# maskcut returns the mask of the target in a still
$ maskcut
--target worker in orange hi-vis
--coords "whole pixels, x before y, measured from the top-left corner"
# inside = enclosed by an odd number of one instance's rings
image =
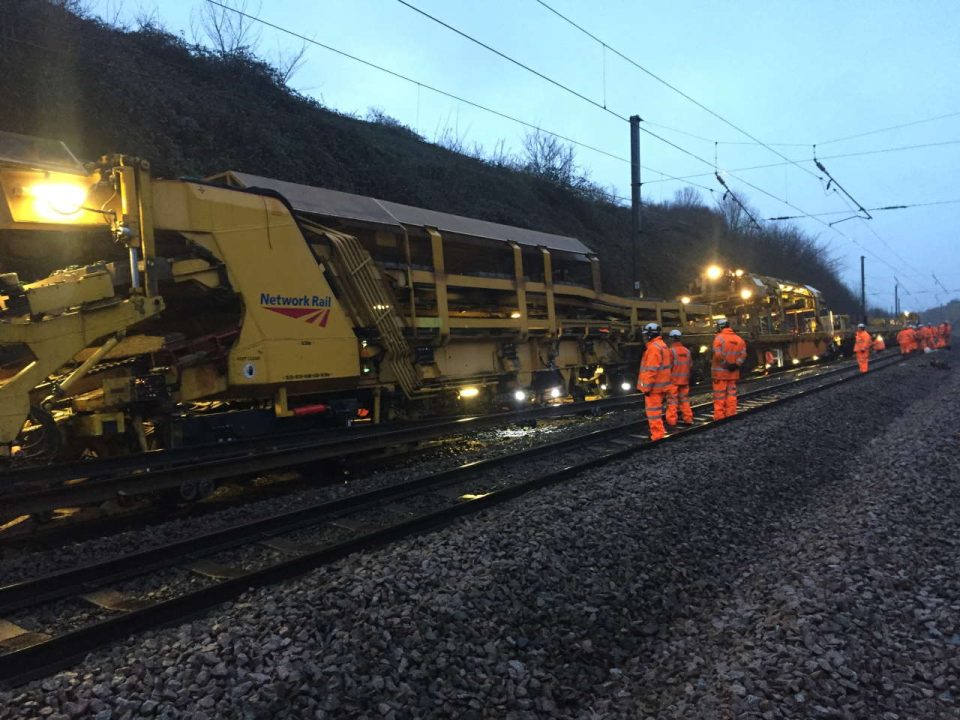
[[[936,332],[936,338],[935,343],[937,349],[942,349],[946,347],[946,323],[941,323],[935,328]]]
[[[949,321],[944,323],[945,327],[945,337],[944,335],[945,343],[945,347],[950,350],[951,344],[951,336],[952,326]]]
[[[714,419],[718,420],[735,415],[737,411],[737,384],[740,374],[740,368],[746,358],[746,342],[731,329],[727,318],[722,318],[717,321],[717,333],[714,339],[712,350],[712,372]]]
[[[672,354],[661,336],[661,326],[656,323],[649,323],[644,326],[643,333],[646,340],[646,345],[641,362],[637,385],[637,389],[644,394],[646,415],[650,431],[650,439],[654,441],[662,439],[665,435],[663,416],[665,402],[671,383]]]
[[[914,324],[912,327],[913,334],[912,335],[912,344],[911,351],[915,352],[922,349],[922,341],[921,330],[919,324]]]
[[[671,369],[671,384],[668,390],[666,412],[666,422],[668,427],[675,427],[678,421],[678,409],[684,425],[693,425],[693,414],[689,399],[690,374],[692,365],[692,357],[689,349],[683,345],[681,330],[673,329],[669,333],[672,368]]]
[[[928,352],[934,350],[933,333],[932,328],[927,324],[922,324],[920,330],[920,341],[924,352]]]
[[[906,355],[911,351],[912,337],[913,330],[908,326],[900,330],[897,335],[897,342],[899,346],[901,355]]]
[[[856,357],[860,372],[864,373],[868,372],[868,365],[869,357],[872,346],[872,340],[863,323],[857,325],[857,331],[855,337],[854,352]]]
[[[885,342],[881,334],[878,333],[874,339],[872,345],[872,349],[874,353],[879,353],[885,350],[886,348]]]

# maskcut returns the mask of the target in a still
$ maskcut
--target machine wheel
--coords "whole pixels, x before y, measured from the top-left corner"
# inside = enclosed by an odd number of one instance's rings
[[[213,494],[217,488],[217,482],[208,478],[204,478],[196,482],[199,499],[205,498]]]
[[[181,506],[193,504],[202,500],[215,492],[218,486],[215,480],[205,478],[198,480],[185,480],[177,486],[160,491],[155,500],[169,511]]]
[[[178,489],[179,500],[182,502],[191,503],[201,499],[200,489],[197,482],[188,480],[181,484]]]

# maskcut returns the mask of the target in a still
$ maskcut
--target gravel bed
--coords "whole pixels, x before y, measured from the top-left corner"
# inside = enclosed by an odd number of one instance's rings
[[[261,518],[408,480],[419,475],[457,466],[462,463],[530,447],[536,444],[578,435],[627,422],[640,422],[642,411],[629,410],[609,413],[600,417],[563,418],[533,427],[514,427],[473,433],[456,447],[447,446],[385,471],[373,471],[367,476],[352,478],[340,484],[328,484],[242,505],[229,507],[215,513],[175,519],[155,525],[32,552],[0,550],[0,585],[105,560],[128,552],[131,547],[146,549]]]
[[[484,717],[763,718],[956,718],[960,690],[960,434],[960,373],[935,370],[921,357],[850,384],[611,465],[424,536],[355,556],[280,586],[255,590],[202,619],[139,637],[88,658],[78,667],[0,696],[0,717],[186,717],[197,718]]]

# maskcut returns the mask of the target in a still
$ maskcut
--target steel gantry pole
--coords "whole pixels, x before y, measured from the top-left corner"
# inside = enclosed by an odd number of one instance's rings
[[[632,258],[632,281],[634,297],[638,298],[642,297],[638,272],[638,261],[642,218],[641,213],[642,202],[641,193],[640,146],[639,131],[639,126],[641,119],[638,115],[634,115],[629,118],[630,126],[631,148],[631,232]]]

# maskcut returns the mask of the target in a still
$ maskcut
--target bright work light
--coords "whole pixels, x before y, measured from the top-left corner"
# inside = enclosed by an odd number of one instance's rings
[[[87,198],[89,189],[86,185],[60,182],[44,182],[31,186],[27,191],[35,198],[34,209],[38,216],[46,219],[61,220],[68,219],[81,211]]]

